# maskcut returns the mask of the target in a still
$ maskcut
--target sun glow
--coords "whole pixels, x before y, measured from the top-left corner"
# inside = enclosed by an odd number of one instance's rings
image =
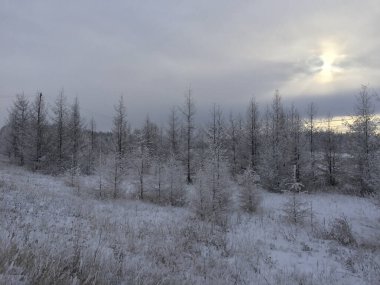
[[[322,46],[322,51],[320,57],[320,58],[323,63],[321,67],[320,71],[317,75],[317,78],[319,82],[324,83],[328,83],[334,80],[334,76],[338,73],[342,72],[342,69],[337,65],[339,61],[345,55],[339,54],[335,45],[331,44],[326,44]]]

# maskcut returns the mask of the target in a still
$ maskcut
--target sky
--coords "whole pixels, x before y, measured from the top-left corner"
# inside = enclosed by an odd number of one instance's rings
[[[263,108],[271,102],[274,91],[278,89],[286,104],[294,103],[302,112],[312,100],[317,106],[319,114],[347,115],[353,112],[354,95],[359,92],[361,84],[369,85],[372,91],[380,94],[380,4],[378,0],[350,1],[306,1],[273,0],[199,1],[110,1],[90,0],[42,1],[0,0],[0,126],[4,123],[15,94],[22,93],[32,99],[37,92],[42,92],[51,106],[62,87],[69,101],[78,96],[83,116],[87,118],[94,116],[99,129],[107,130],[111,127],[114,107],[120,96],[124,96],[129,120],[132,125],[139,126],[148,114],[152,120],[164,125],[171,106],[180,106],[184,100],[184,94],[191,88],[198,112],[198,119],[205,120],[213,103],[220,104],[225,114],[244,111],[252,96]]]

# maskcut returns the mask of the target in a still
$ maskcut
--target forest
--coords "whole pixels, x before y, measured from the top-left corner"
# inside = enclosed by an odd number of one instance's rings
[[[357,93],[351,121],[346,122],[347,132],[339,132],[331,126],[334,119],[331,113],[324,117],[322,125],[317,123],[321,117],[316,104],[310,103],[306,110],[297,110],[294,104],[285,107],[278,89],[274,93],[271,104],[262,107],[252,98],[240,114],[227,114],[216,104],[210,106],[209,121],[196,124],[197,108],[195,97],[189,89],[182,104],[169,110],[166,123],[160,126],[147,115],[142,128],[134,128],[128,121],[128,98],[122,96],[114,105],[113,128],[107,132],[97,130],[95,118],[85,119],[81,116],[79,98],[69,103],[62,89],[51,109],[47,108],[45,94],[38,93],[31,102],[24,94],[18,94],[9,110],[7,123],[0,131],[1,165],[0,169],[1,211],[4,218],[1,224],[0,263],[0,279],[7,284],[273,284],[376,284],[380,277],[378,233],[380,194],[380,124],[375,112],[376,95],[366,86],[362,86]],[[306,254],[316,259],[313,265],[287,267],[287,263],[296,262],[297,257],[286,257],[283,264],[275,252],[289,253],[289,248],[302,244],[298,258]],[[330,262],[338,262],[343,269],[329,272]],[[332,246],[320,241],[333,241]],[[319,256],[325,250],[329,256]],[[73,219],[68,225],[66,219]]]

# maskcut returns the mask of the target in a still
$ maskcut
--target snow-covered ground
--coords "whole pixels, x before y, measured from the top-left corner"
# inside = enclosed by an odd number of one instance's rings
[[[302,194],[302,199],[310,210],[303,223],[295,225],[285,220],[283,208],[288,198],[285,194],[262,193],[263,200],[260,212],[254,215],[243,214],[236,210],[232,214],[227,232],[195,219],[186,207],[178,208],[153,204],[125,198],[116,200],[100,200],[94,195],[96,182],[94,177],[83,178],[81,190],[66,186],[65,178],[40,175],[0,162],[0,284],[277,284],[380,284],[380,209],[368,198],[361,198],[328,193]],[[356,244],[344,246],[323,234],[330,230],[334,219],[344,217],[349,221]],[[131,191],[132,184],[125,185]]]

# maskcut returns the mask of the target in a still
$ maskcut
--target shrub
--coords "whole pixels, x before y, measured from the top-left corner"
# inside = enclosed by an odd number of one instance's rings
[[[245,211],[251,213],[256,213],[258,210],[262,199],[259,192],[258,187],[259,176],[250,168],[243,173],[241,178],[241,182],[240,201],[241,208]]]
[[[348,223],[347,218],[343,216],[344,217],[337,218],[331,223],[330,228],[329,235],[330,239],[336,240],[338,242],[342,245],[346,246],[349,245],[357,245],[357,243],[352,233],[350,224]]]

